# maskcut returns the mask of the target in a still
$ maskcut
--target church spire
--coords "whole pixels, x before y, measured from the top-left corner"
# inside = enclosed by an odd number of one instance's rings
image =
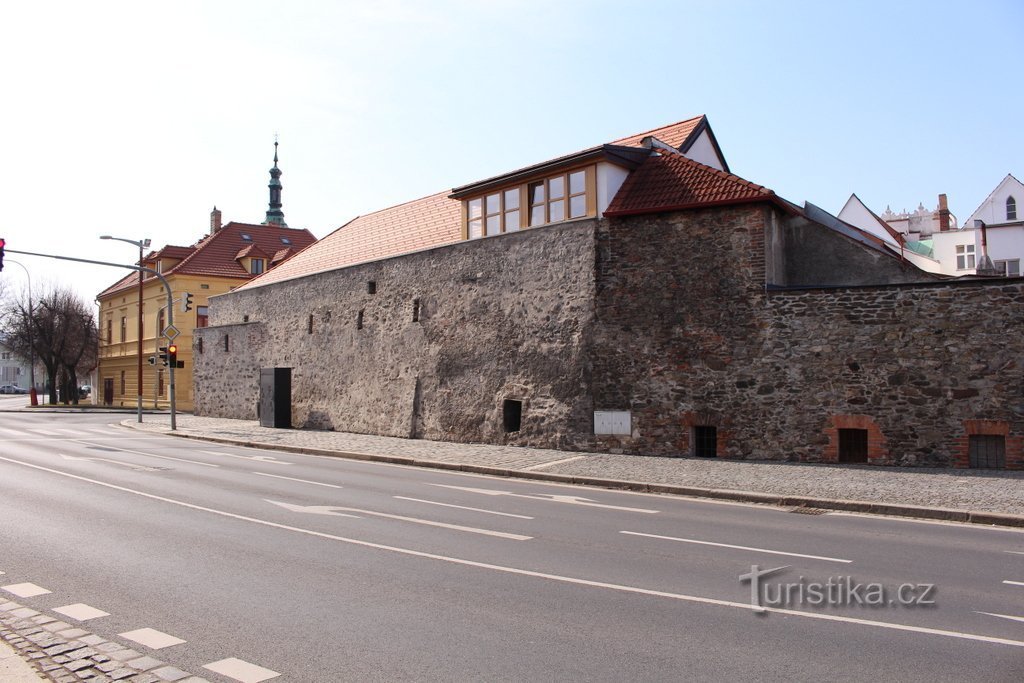
[[[274,165],[270,171],[271,178],[268,185],[269,189],[269,205],[263,225],[278,225],[283,227],[287,227],[282,209],[281,193],[282,187],[280,179],[282,172],[278,167],[278,142],[275,134],[274,151]]]

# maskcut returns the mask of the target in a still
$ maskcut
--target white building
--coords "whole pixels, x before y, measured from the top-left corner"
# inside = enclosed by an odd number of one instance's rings
[[[1009,174],[962,225],[958,227],[956,217],[949,212],[945,194],[939,196],[938,206],[932,211],[921,205],[913,212],[894,213],[889,208],[880,216],[874,213],[853,193],[838,216],[841,220],[878,236],[891,248],[900,250],[908,260],[926,271],[955,277],[988,273],[978,271],[986,254],[996,270],[1008,276],[1020,276],[1024,246],[1024,185]]]
[[[7,344],[0,340],[0,386],[9,384],[26,389],[30,388],[30,370],[28,361],[17,355]]]

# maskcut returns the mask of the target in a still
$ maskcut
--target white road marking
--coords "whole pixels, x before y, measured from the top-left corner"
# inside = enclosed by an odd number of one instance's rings
[[[27,598],[52,593],[50,591],[32,583],[22,583],[20,584],[13,584],[0,587],[1,589],[18,597]]]
[[[343,488],[342,486],[296,478],[253,471],[251,474],[262,476],[275,478],[310,484],[339,489]]]
[[[151,628],[145,628],[118,634],[121,637],[140,644],[151,649],[162,649],[187,642],[186,641],[156,630]]]
[[[57,612],[77,621],[84,621],[105,616],[109,616],[109,613],[90,606],[85,604],[79,603],[56,608],[53,611]]]
[[[585,458],[589,456],[579,455],[581,456],[576,456],[539,464],[523,468],[526,471],[532,471],[544,469],[550,467],[575,461]]]
[[[281,675],[277,672],[252,664],[236,658],[230,658],[204,665],[203,668],[244,683],[259,683]]]
[[[841,511],[826,511],[826,515],[832,517],[849,517],[916,524],[951,526],[963,529],[981,530],[998,532],[1017,533],[1024,533],[1024,528],[1020,528],[992,525],[986,525],[963,521],[940,520],[934,519],[921,519],[873,513]],[[762,506],[765,510],[780,509]]]
[[[272,456],[259,455],[255,456],[249,456],[213,451],[207,451],[205,450],[201,452],[212,455],[230,457],[273,464],[286,465],[291,465],[294,463],[279,460]]]
[[[1024,551],[1016,551],[1008,550],[1004,552],[1013,554],[1024,555]]]
[[[981,612],[979,611],[975,613],[991,616],[1020,622],[1024,622],[1024,616],[1019,616],[1007,615],[995,613]]]
[[[1020,586],[1024,586],[1024,582],[1019,581],[1005,580],[1001,582],[1009,585]]]
[[[209,467],[219,468],[219,465],[170,456],[161,455],[112,446],[99,446],[103,448],[109,448],[116,451],[161,459],[183,462]],[[87,446],[97,446],[98,444],[86,441],[73,439],[72,442]]]
[[[531,520],[535,517],[495,511],[440,502],[401,496],[392,496],[396,499],[417,502],[439,506],[447,507],[484,513],[517,518]]]
[[[26,431],[36,434],[47,436],[61,436],[60,432],[48,430],[43,429],[33,428]]]
[[[658,514],[659,510],[627,507],[597,503],[585,497],[551,494],[519,494],[506,491],[439,484],[431,484],[429,485],[492,496],[506,496],[551,502],[570,504],[631,512]]]
[[[995,644],[1000,644],[1024,648],[1024,641],[1014,640],[964,632],[930,628],[890,622],[875,621],[831,614],[770,607],[757,607],[747,603],[660,591],[627,585],[599,582],[562,575],[550,574],[501,565],[497,565],[356,539],[287,525],[176,500],[6,457],[0,455],[0,460],[134,495],[227,518],[361,547],[414,557],[515,575],[542,579],[557,582],[675,600],[682,602],[720,606],[752,612],[774,613],[809,619],[852,624]]]
[[[106,458],[90,456],[73,456],[61,453],[60,457],[66,460],[79,461],[100,461],[105,462],[135,470],[153,471],[157,471],[157,468],[149,467],[133,463],[118,461]]]
[[[432,526],[454,530],[491,536],[513,540],[531,540],[532,537],[522,535],[477,528],[420,519],[361,509],[333,506],[305,506],[295,505],[269,500],[265,501],[295,512],[353,517],[336,511],[344,511]]]
[[[706,541],[690,539],[627,531],[619,531],[623,534],[679,542],[741,550],[770,554],[819,560],[842,563],[852,563],[852,560],[774,550]]]

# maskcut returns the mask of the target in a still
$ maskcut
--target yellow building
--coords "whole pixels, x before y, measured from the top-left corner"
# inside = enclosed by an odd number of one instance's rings
[[[211,214],[210,232],[191,247],[166,246],[145,256],[142,265],[157,271],[168,281],[173,293],[173,326],[178,332],[176,338],[178,367],[175,372],[177,409],[188,411],[193,408],[193,329],[207,326],[208,298],[231,290],[265,271],[275,267],[317,240],[308,230],[287,228],[281,208],[281,187],[275,142],[274,166],[271,170],[270,203],[266,221],[260,225],[231,222],[221,226],[221,211],[215,208]],[[139,393],[138,370],[139,273],[134,272],[98,294],[100,332],[97,386],[93,388],[96,403],[135,408]],[[169,405],[169,372],[160,359],[160,348],[168,346],[169,339],[164,334],[168,325],[167,292],[159,278],[146,272],[142,280],[142,349],[143,363],[142,394],[144,407],[164,407]],[[191,310],[185,310],[189,293],[191,297]]]

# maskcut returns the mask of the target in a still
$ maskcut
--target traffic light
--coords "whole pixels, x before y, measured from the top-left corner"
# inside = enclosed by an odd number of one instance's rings
[[[0,271],[4,270],[3,269],[3,263],[5,244],[5,239],[0,237]]]
[[[182,302],[182,310],[185,312],[192,310],[193,304],[193,294],[185,292]]]
[[[177,367],[177,361],[176,356],[177,352],[177,348],[176,344],[172,344],[167,347],[167,356],[168,364],[172,367]]]
[[[168,366],[168,347],[159,347],[160,354],[159,355],[159,360],[163,366]]]

